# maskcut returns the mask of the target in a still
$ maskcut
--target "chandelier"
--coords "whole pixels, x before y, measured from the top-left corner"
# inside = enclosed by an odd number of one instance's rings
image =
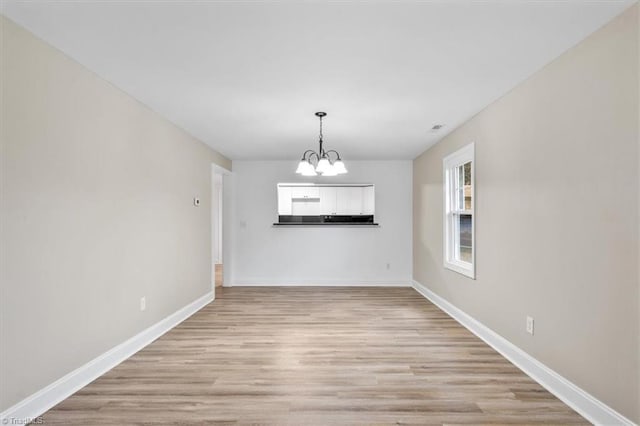
[[[315,114],[319,119],[320,124],[319,129],[319,148],[318,152],[311,150],[305,151],[297,167],[296,173],[306,176],[316,176],[318,173],[322,176],[334,176],[347,173],[347,169],[342,161],[339,153],[334,150],[325,151],[323,147],[322,118],[328,115],[324,112],[316,112]],[[333,161],[330,154],[335,154],[335,158]]]

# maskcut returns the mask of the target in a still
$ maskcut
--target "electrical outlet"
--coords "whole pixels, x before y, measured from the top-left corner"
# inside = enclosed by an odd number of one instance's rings
[[[528,316],[526,318],[526,332],[532,335],[534,334],[534,320],[532,317]]]
[[[146,308],[146,297],[141,297],[140,302],[140,311],[144,311]]]

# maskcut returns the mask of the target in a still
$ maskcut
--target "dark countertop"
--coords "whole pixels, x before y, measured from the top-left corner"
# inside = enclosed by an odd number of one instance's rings
[[[378,223],[362,222],[319,222],[315,223],[311,222],[286,222],[284,223],[273,223],[273,226],[309,226],[343,226],[366,227],[376,227],[380,225]]]

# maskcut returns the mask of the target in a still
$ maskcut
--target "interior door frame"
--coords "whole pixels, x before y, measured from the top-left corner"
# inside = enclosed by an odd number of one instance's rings
[[[210,211],[211,227],[211,284],[215,299],[215,268],[216,260],[223,264],[223,286],[231,282],[230,275],[232,259],[231,258],[231,232],[232,204],[233,176],[231,171],[212,162],[211,173],[211,207]],[[216,189],[220,183],[220,192]],[[216,253],[218,253],[218,259],[214,258]]]

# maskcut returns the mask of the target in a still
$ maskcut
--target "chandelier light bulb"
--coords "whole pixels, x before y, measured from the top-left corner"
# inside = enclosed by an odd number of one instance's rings
[[[300,161],[296,170],[296,173],[299,174],[303,174],[306,169],[307,171],[307,167],[309,164],[309,162],[303,159],[303,160]]]
[[[322,176],[335,176],[338,174],[334,166],[330,164],[329,166],[325,168],[322,174]]]
[[[331,167],[329,160],[325,157],[319,160],[315,170],[319,173],[323,173]]]
[[[342,160],[338,159],[338,160],[334,162],[333,167],[337,175],[338,174],[345,174],[348,172]]]
[[[316,176],[317,174],[313,166],[309,162],[309,167],[305,168],[305,169],[301,174],[304,176]]]

